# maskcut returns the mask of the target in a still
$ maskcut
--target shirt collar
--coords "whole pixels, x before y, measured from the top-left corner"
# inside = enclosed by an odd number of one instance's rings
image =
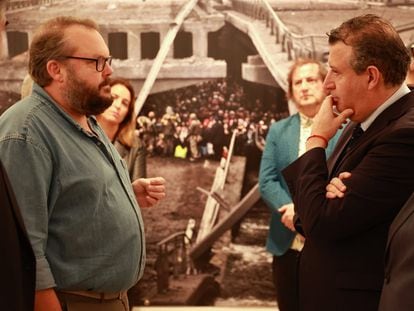
[[[308,117],[305,115],[301,113],[299,113],[300,119],[300,125],[302,128],[306,128],[311,127],[313,123],[313,119]]]
[[[361,123],[361,127],[365,132],[374,121],[383,111],[394,103],[402,97],[410,92],[410,90],[404,82],[399,89],[381,105],[363,122]]]

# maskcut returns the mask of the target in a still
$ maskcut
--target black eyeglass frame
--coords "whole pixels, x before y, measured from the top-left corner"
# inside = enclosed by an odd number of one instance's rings
[[[96,70],[97,72],[101,72],[104,70],[107,63],[111,66],[112,61],[113,57],[112,56],[106,57],[100,56],[97,58],[91,58],[72,56],[63,56],[63,58],[70,59],[75,59],[91,61],[95,61],[96,65]],[[99,69],[100,65],[102,67],[100,71]]]

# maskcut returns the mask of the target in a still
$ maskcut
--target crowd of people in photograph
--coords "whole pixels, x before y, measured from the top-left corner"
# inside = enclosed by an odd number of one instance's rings
[[[273,103],[265,103],[260,99],[247,94],[241,84],[229,79],[219,79],[187,87],[169,91],[149,97],[142,112],[137,120],[139,135],[146,147],[149,155],[170,156],[187,159],[193,161],[200,159],[219,159],[226,154],[233,132],[236,131],[236,138],[234,150],[235,155],[245,155],[250,147],[262,149],[269,126],[274,122],[289,115],[287,111],[277,112]]]

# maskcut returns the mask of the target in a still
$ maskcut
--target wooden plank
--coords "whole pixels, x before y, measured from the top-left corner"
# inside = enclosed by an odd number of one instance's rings
[[[225,217],[213,228],[211,232],[207,234],[204,238],[194,245],[190,252],[190,257],[195,261],[207,251],[208,251],[216,240],[242,218],[251,207],[260,199],[259,186],[257,183],[237,205],[232,208],[230,213]]]
[[[169,30],[164,40],[163,41],[151,68],[137,98],[135,105],[135,116],[137,116],[142,108],[149,93],[157,77],[163,63],[173,42],[185,19],[190,13],[199,0],[190,0],[184,5],[171,25]]]
[[[220,208],[220,204],[215,197],[209,194],[206,202],[203,215],[200,224],[196,240],[196,244],[203,239],[211,230],[216,223],[218,216]],[[233,132],[227,156],[227,158],[221,158],[220,164],[216,171],[215,178],[212,185],[210,193],[218,192],[223,190],[227,179],[232,158],[237,131],[233,131]]]

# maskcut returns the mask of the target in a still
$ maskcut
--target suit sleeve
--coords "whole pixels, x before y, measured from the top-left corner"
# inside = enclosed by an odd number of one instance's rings
[[[296,212],[301,222],[306,237],[327,240],[335,240],[340,239],[369,230],[381,223],[390,222],[407,199],[413,190],[414,166],[412,162],[414,158],[414,132],[410,129],[396,131],[370,144],[363,150],[358,150],[358,156],[350,156],[345,159],[340,171],[351,171],[352,177],[344,181],[347,187],[344,198],[330,199],[325,198],[325,187],[329,181],[325,155],[322,148],[315,148],[309,151],[283,171],[285,177],[292,194]]]

